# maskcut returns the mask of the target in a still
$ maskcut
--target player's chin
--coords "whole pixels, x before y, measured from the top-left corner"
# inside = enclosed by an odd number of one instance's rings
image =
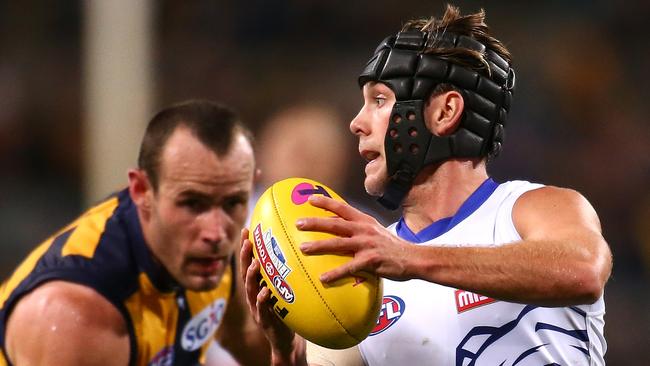
[[[368,194],[375,197],[379,197],[383,195],[384,191],[385,183],[386,179],[382,177],[381,178],[376,175],[370,175],[365,177],[364,184],[364,188]]]
[[[208,275],[210,276],[202,275],[186,275],[182,284],[181,285],[185,288],[189,290],[199,292],[203,291],[207,291],[215,289],[218,285],[221,279],[221,275]]]
[[[208,291],[216,288],[219,284],[223,276],[224,270],[212,271],[205,271],[189,270],[184,273],[182,281],[179,281],[184,288],[194,291]]]

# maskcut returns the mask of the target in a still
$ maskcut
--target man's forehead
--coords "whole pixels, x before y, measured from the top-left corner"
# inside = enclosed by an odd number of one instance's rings
[[[162,153],[159,166],[161,185],[166,183],[178,185],[178,189],[182,189],[186,186],[209,191],[215,189],[222,189],[235,185],[239,186],[248,184],[252,179],[252,173],[254,169],[254,161],[252,149],[246,139],[235,139],[227,153],[219,155],[203,144],[196,137],[182,131],[178,134],[171,136]]]
[[[162,177],[160,184],[160,190],[168,193],[174,196],[187,195],[200,195],[212,197],[218,197],[247,194],[252,190],[252,174],[243,173],[227,175],[222,175],[214,174],[210,172],[194,174],[177,174],[171,171]]]
[[[175,185],[173,183],[169,184],[169,189],[167,190],[172,196],[186,197],[202,196],[217,199],[224,197],[239,196],[245,196],[250,195],[252,186],[242,182],[233,183],[213,184],[209,185],[203,184],[198,184],[191,182],[182,182],[182,183]]]
[[[245,136],[241,132],[236,132],[227,151],[223,153],[219,154],[212,148],[206,145],[201,141],[187,128],[181,126],[175,130],[163,147],[160,158],[161,162],[167,162],[182,165],[187,162],[191,162],[197,159],[220,161],[228,164],[237,161],[253,159],[253,153],[251,144]]]
[[[182,180],[202,182],[217,184],[232,184],[247,180],[254,170],[254,161],[252,157],[242,154],[234,154],[220,157],[215,154],[207,156],[203,154],[194,155],[174,156],[162,161],[160,168],[161,177],[176,180]]]

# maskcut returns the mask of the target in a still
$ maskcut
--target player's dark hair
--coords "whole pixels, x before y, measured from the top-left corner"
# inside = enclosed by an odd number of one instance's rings
[[[486,12],[482,9],[475,13],[463,15],[458,7],[447,3],[445,12],[441,19],[434,17],[408,20],[402,27],[401,31],[416,30],[436,35],[449,32],[474,38],[496,53],[509,63],[512,63],[512,55],[503,43],[492,35],[489,27],[485,22]],[[485,53],[465,47],[445,47],[438,43],[427,44],[422,53],[435,55],[440,58],[473,70],[486,77],[491,77],[491,70]],[[431,90],[429,97],[425,99],[427,104],[431,101],[430,97],[435,96],[451,90],[459,90],[451,83],[440,83]],[[493,149],[488,149],[485,153],[490,161],[501,151]]]
[[[147,126],[140,148],[138,160],[138,167],[146,172],[155,191],[157,191],[159,179],[160,156],[167,141],[174,131],[181,126],[187,128],[201,143],[220,156],[228,153],[235,137],[242,133],[252,145],[252,134],[248,128],[242,124],[237,114],[226,106],[214,102],[202,100],[189,100],[168,107],[158,112],[150,121]]]
[[[438,35],[448,32],[469,37],[475,39],[500,56],[510,64],[513,58],[503,43],[494,37],[485,21],[485,11],[482,9],[476,13],[462,15],[459,8],[447,3],[445,12],[442,18],[431,17],[427,19],[413,19],[406,22],[403,26],[401,31],[415,30],[429,33],[435,36],[429,38],[433,42],[425,46],[423,53],[435,55],[440,58],[471,69],[487,77],[491,77],[491,70],[485,53],[469,48],[444,46],[440,43],[435,41]]]

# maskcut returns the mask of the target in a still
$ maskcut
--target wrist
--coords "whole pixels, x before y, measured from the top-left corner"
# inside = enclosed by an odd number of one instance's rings
[[[293,366],[305,366],[307,365],[306,361],[305,342],[302,338],[296,335],[291,343],[276,345],[272,345],[271,360],[271,365],[276,366],[292,365]]]
[[[440,268],[439,258],[443,254],[434,247],[428,246],[417,246],[411,249],[409,259],[405,267],[410,272],[406,275],[410,278],[425,280],[433,283],[437,279]]]

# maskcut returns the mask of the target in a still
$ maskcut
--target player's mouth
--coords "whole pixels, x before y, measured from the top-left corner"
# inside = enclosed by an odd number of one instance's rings
[[[188,259],[188,266],[191,270],[197,274],[202,275],[212,275],[216,273],[221,272],[227,263],[227,257],[196,257]]]
[[[360,155],[365,159],[367,163],[365,168],[367,173],[369,168],[373,167],[378,162],[381,155],[376,151],[365,149],[360,149]]]
[[[378,152],[370,150],[366,150],[364,149],[365,150],[360,150],[360,155],[368,162],[366,163],[371,163],[375,161],[380,155]]]

